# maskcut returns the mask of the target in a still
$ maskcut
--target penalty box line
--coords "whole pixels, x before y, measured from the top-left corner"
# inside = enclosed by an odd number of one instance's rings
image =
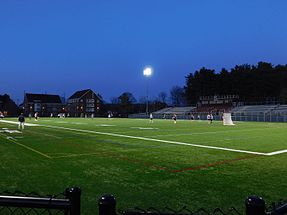
[[[79,129],[69,128],[57,126],[53,126],[41,125],[44,127],[56,129],[60,129],[79,132],[86,133],[88,133],[104,135],[116,137],[128,138],[132,139],[136,139],[140,140],[157,142],[164,143],[180,145],[196,147],[200,148],[204,148],[218,150],[228,151],[242,153],[258,155],[261,155],[270,156],[275,154],[259,152],[245,150],[241,150],[228,148],[222,147],[210,146],[195,144],[182,142],[165,140],[151,138],[141,137],[126,135],[111,133],[104,132],[100,132],[88,130]],[[286,153],[284,152],[280,151],[282,152],[280,153]],[[271,153],[275,153],[277,152],[273,152]]]

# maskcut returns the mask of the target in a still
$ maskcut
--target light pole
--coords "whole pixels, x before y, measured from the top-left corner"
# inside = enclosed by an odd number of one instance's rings
[[[148,78],[152,75],[153,72],[151,67],[150,66],[146,66],[148,67],[145,67],[143,71],[143,75]],[[146,114],[148,115],[149,110],[148,109],[148,80],[147,78],[146,91]]]

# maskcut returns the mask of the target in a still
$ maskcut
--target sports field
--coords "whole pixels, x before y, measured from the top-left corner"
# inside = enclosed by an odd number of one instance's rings
[[[287,189],[287,124],[275,123],[237,122],[235,126],[223,126],[221,122],[215,122],[210,125],[205,121],[179,121],[175,124],[170,120],[155,120],[151,124],[148,119],[111,119],[97,118],[93,119],[57,118],[42,118],[38,121],[26,119],[27,123],[37,124],[38,126],[26,126],[22,133],[13,133],[17,129],[17,125],[0,120],[0,150],[1,154],[0,171],[0,192],[6,190],[12,191],[17,190],[27,193],[33,191],[42,194],[58,194],[68,187],[77,186],[82,189],[82,213],[86,215],[97,213],[97,200],[102,194],[111,193],[117,198],[117,209],[126,209],[132,207],[149,208],[147,207],[163,208],[167,206],[176,210],[185,206],[192,210],[202,207],[209,209],[220,207],[224,209],[234,206],[243,211],[245,198],[249,195],[254,194],[261,196],[268,202],[286,199]],[[5,119],[10,122],[17,119]]]

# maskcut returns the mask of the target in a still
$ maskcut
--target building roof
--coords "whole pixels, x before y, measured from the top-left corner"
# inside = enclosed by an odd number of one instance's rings
[[[58,103],[62,104],[62,102],[59,95],[40,94],[36,94],[26,93],[26,97],[28,102],[40,101],[42,103]]]
[[[90,89],[85,89],[87,90],[83,90],[75,92],[72,96],[69,97],[69,99],[78,99],[82,97],[87,93],[90,91],[95,94],[95,95],[98,99],[102,99],[100,98],[98,98],[100,97],[96,94]]]

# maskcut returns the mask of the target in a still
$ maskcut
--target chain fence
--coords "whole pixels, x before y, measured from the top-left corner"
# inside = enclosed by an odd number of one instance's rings
[[[18,191],[12,192],[7,192],[7,191],[0,193],[0,214],[3,215],[81,215],[81,192],[80,188],[74,187],[76,188],[67,188],[64,192],[57,195],[52,195],[42,196],[34,192],[26,194]],[[117,210],[116,205],[116,200],[114,196],[108,194],[100,197],[98,201],[98,215],[287,215],[287,200],[280,200],[276,203],[266,204],[264,200],[260,197],[254,196],[249,196],[245,201],[245,211],[239,210],[235,207],[232,207],[226,210],[222,210],[220,207],[210,211],[204,208],[200,208],[197,210],[192,210],[187,207],[184,207],[179,210],[174,210],[168,207],[162,209],[152,208],[145,209],[137,207],[132,209],[121,210]]]
[[[57,195],[52,195],[42,196],[39,194],[34,192],[30,193],[25,193],[18,191],[13,192],[5,191],[0,194],[0,214],[3,215],[80,215],[80,200],[81,190],[78,188],[67,188],[64,192]]]

